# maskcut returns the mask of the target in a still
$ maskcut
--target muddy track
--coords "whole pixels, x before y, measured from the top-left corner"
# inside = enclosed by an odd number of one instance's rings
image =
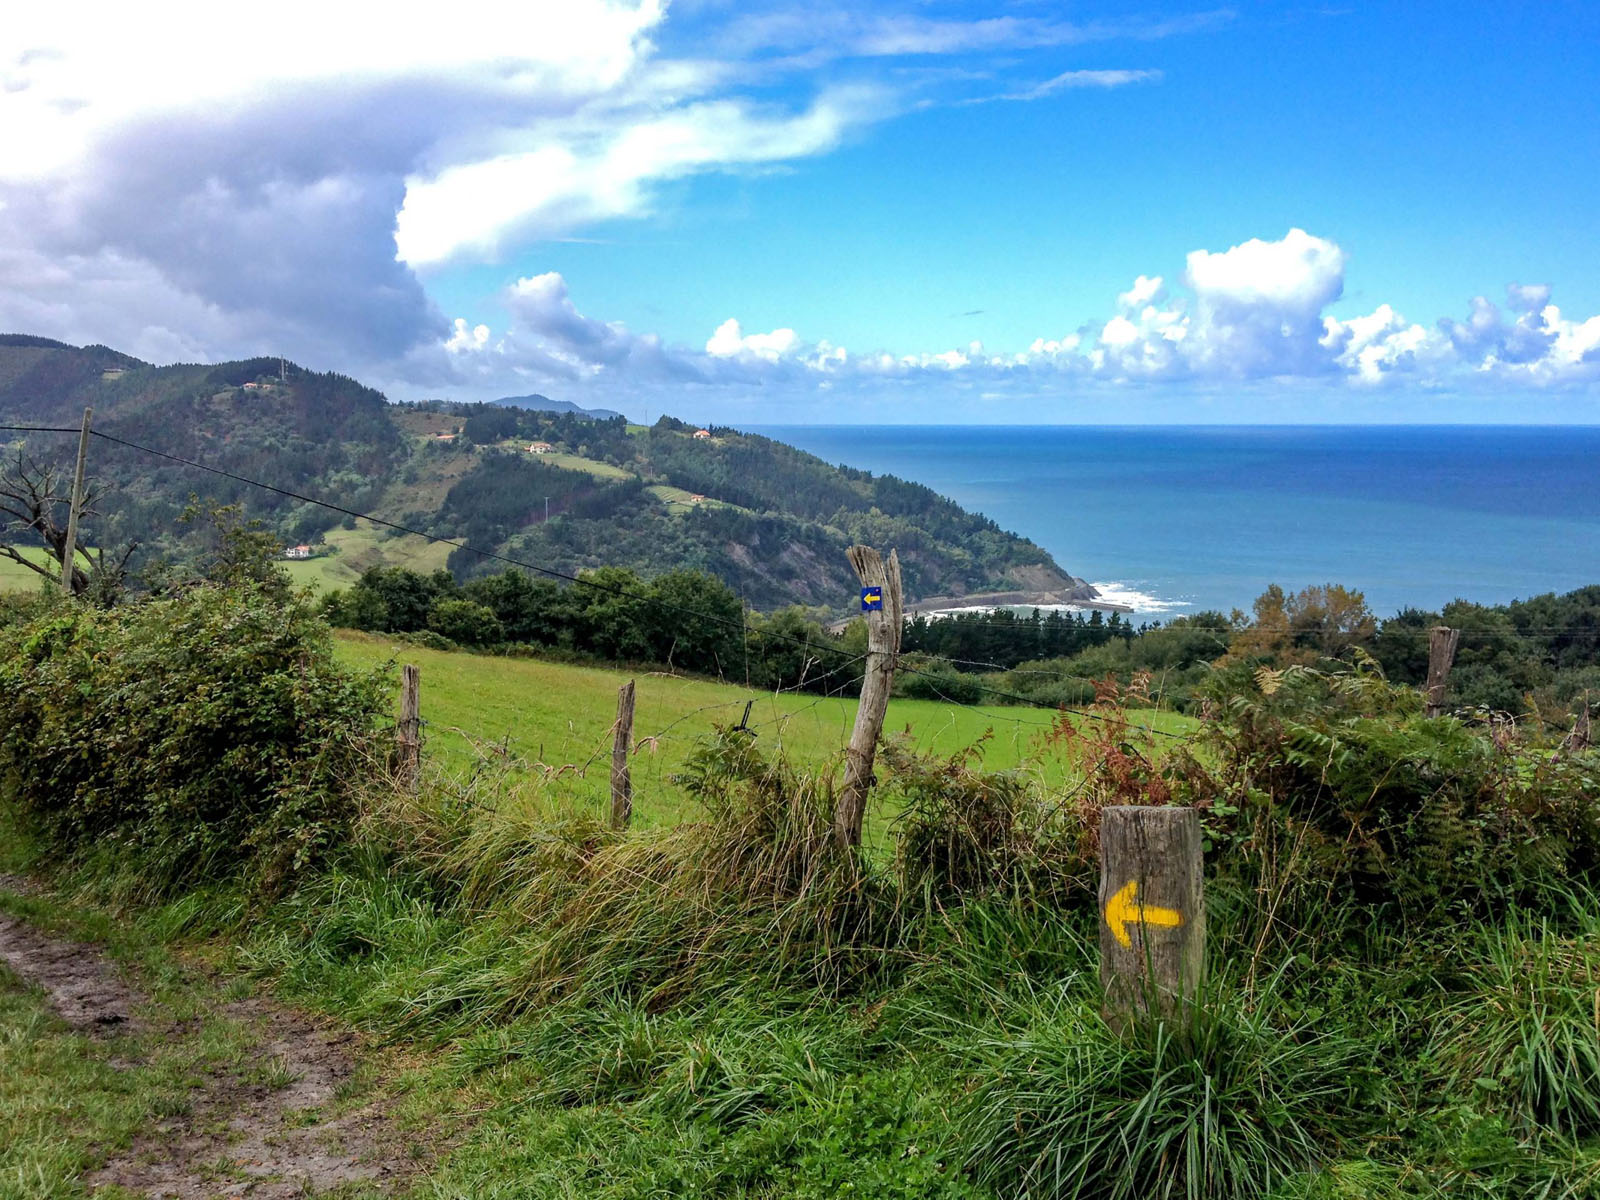
[[[135,1013],[145,1002],[144,997],[126,984],[98,951],[43,935],[23,921],[0,912],[0,959],[16,974],[46,992],[53,1007],[71,1026],[98,1034],[136,1030]],[[0,887],[9,882],[0,877]]]
[[[185,1200],[246,1196],[266,1200],[305,1196],[356,1183],[386,1194],[400,1184],[409,1164],[395,1152],[395,1135],[378,1103],[328,1116],[355,1071],[353,1035],[322,1026],[306,1017],[256,998],[216,1006],[219,1015],[241,1023],[254,1035],[250,1062],[210,1076],[186,1115],[157,1123],[84,1181],[92,1190],[114,1184],[146,1196]],[[22,920],[0,913],[0,963],[46,993],[53,1008],[71,1027],[95,1036],[121,1035],[182,1036],[179,1027],[151,998],[129,983],[97,947],[45,935]],[[0,890],[29,891],[25,881],[0,875]]]

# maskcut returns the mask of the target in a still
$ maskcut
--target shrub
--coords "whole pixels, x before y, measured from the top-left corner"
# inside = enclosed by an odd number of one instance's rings
[[[9,591],[0,591],[0,629],[32,620],[49,607],[51,600],[48,594],[38,590],[17,592]]]
[[[279,880],[320,856],[342,834],[354,810],[353,791],[374,757],[373,731],[381,706],[375,679],[354,677],[334,665],[330,636],[307,602],[270,583],[204,586],[107,611],[60,603],[30,622],[0,630],[0,786],[61,852],[133,851],[147,880],[157,888],[223,875],[252,863],[266,881]]]
[[[984,693],[982,681],[973,676],[962,674],[951,668],[938,667],[928,670],[919,669],[901,675],[901,691],[907,698],[940,701],[958,704],[977,704],[983,702]]]
[[[1427,718],[1415,690],[1390,685],[1369,659],[1349,670],[1227,668],[1205,689],[1216,714],[1207,734],[1215,769],[1212,784],[1219,807],[1238,816],[1222,839],[1220,862],[1283,900],[1299,919],[1310,919],[1334,895],[1389,907],[1409,922],[1456,921],[1452,908],[1497,913],[1513,902],[1531,902],[1593,877],[1600,868],[1600,762],[1595,755],[1564,755],[1503,723],[1470,724],[1452,717]]]
[[[434,602],[428,615],[428,630],[455,643],[472,646],[492,645],[505,640],[502,623],[488,607],[469,600],[445,597]]]
[[[1062,904],[1073,894],[1079,901],[1092,894],[1092,855],[1074,811],[1064,813],[1060,802],[1046,804],[1039,790],[1019,771],[983,772],[971,764],[981,754],[982,742],[950,758],[915,754],[906,740],[884,744],[879,761],[887,793],[899,807],[896,842],[899,882],[907,895],[940,902],[1001,892],[1045,903]]]

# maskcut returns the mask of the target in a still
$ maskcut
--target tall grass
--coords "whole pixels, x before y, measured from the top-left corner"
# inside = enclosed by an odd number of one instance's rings
[[[1578,934],[1562,935],[1547,920],[1513,913],[1503,926],[1481,934],[1481,955],[1464,967],[1463,986],[1440,1012],[1430,1053],[1441,1063],[1451,1090],[1476,1092],[1487,1109],[1504,1113],[1525,1130],[1540,1130],[1579,1137],[1600,1134],[1600,909],[1594,909]]]
[[[1037,1200],[1146,1200],[1159,1196],[1189,1200],[1244,1200],[1268,1196],[1338,1151],[1341,1131],[1359,1106],[1367,1051],[1343,1030],[1273,1020],[1270,990],[1251,1005],[1216,987],[1180,1024],[1152,1023],[1118,1034],[1102,1018],[1096,998],[1074,998],[1040,1010],[1028,1028],[977,1044],[984,1057],[961,1124],[960,1145],[977,1178],[1002,1195]]]

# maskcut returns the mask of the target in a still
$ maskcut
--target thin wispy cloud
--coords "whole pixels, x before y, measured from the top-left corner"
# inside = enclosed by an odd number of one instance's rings
[[[1077,21],[1046,17],[1010,15],[975,18],[933,17],[920,12],[884,12],[881,6],[864,5],[758,11],[737,16],[715,37],[718,44],[734,55],[820,55],[831,59],[968,55],[985,52],[1055,48],[1121,40],[1151,41],[1212,31],[1226,26],[1238,18],[1231,7],[1202,10],[1165,17],[1138,16]]]
[[[956,103],[967,106],[1003,101],[1014,102],[1029,102],[1045,99],[1066,91],[1081,89],[1111,89],[1140,84],[1152,84],[1161,82],[1165,73],[1157,69],[1077,69],[1063,72],[1051,78],[1028,87],[987,96],[965,98]]]

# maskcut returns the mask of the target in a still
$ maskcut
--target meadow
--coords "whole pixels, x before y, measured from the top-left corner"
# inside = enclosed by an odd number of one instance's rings
[[[365,519],[358,519],[353,529],[337,528],[328,531],[314,558],[303,560],[288,560],[281,564],[295,583],[324,591],[351,585],[368,569],[375,566],[408,568],[425,574],[443,568],[453,546],[412,535],[392,536]]]
[[[0,559],[0,591],[8,591],[37,590],[42,584],[42,577],[27,567],[8,559]],[[19,552],[31,561],[43,564],[49,556],[43,548],[35,547],[21,547]]]
[[[352,529],[337,527],[326,532],[314,558],[302,560],[284,560],[279,564],[295,584],[324,592],[351,585],[370,567],[404,567],[425,574],[444,568],[453,546],[414,535],[393,536],[366,519],[358,519]],[[36,591],[41,585],[41,576],[10,559],[0,559],[0,591]],[[34,562],[43,562],[47,556],[41,547],[22,547],[20,552]]]
[[[338,659],[354,669],[379,670],[390,664],[411,663],[420,667],[425,759],[432,768],[460,777],[494,764],[547,782],[554,795],[600,814],[608,802],[610,758],[618,688],[635,679],[635,821],[644,826],[672,824],[682,817],[687,796],[674,780],[694,748],[717,726],[738,726],[749,703],[748,723],[762,749],[809,768],[838,762],[858,708],[855,696],[823,697],[805,693],[778,694],[645,668],[635,671],[521,658],[433,650],[385,636],[341,631],[336,641]],[[1064,785],[1070,767],[1046,739],[1056,722],[1053,711],[1012,706],[972,706],[900,698],[890,702],[885,732],[906,737],[921,752],[947,757],[969,749],[985,770],[1018,770],[1054,790]],[[1194,729],[1194,720],[1171,712],[1135,710],[1130,722],[1177,735]]]

